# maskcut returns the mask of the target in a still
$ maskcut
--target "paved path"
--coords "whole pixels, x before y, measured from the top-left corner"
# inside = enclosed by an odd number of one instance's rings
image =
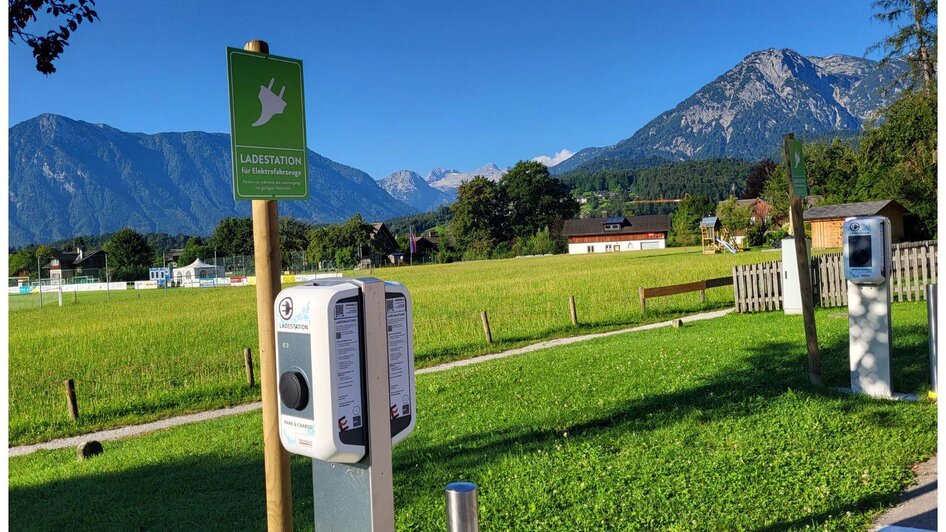
[[[77,446],[82,442],[91,440],[106,441],[122,439],[172,427],[248,412],[261,408],[261,402],[257,402],[237,406],[174,417],[139,425],[134,425],[53,440],[41,443],[9,448],[9,457],[29,454],[41,450],[51,450]],[[443,364],[417,370],[414,374],[423,374],[443,371],[457,367],[470,365],[579,342],[621,334],[671,326],[675,320],[671,320],[619,330],[558,339],[546,341],[511,350]],[[720,310],[692,315],[680,318],[684,323],[717,318],[733,312],[734,308]]]
[[[916,465],[915,470],[917,477],[917,483],[903,493],[897,506],[880,516],[874,523],[874,531],[885,532],[908,532],[931,531],[937,530],[937,457],[935,456],[929,460]]]

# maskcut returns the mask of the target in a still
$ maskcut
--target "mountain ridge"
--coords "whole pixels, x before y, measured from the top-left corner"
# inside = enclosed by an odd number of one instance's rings
[[[125,132],[104,124],[93,124],[46,112],[9,128],[10,198],[10,245],[19,246],[87,234],[103,234],[128,226],[140,231],[161,231],[170,233],[209,234],[220,219],[229,216],[249,216],[250,202],[233,200],[229,134],[193,131],[148,134]],[[360,211],[368,219],[385,219],[415,212],[411,207],[392,198],[361,170],[333,161],[309,150],[310,201],[281,201],[280,213],[315,223],[339,222]]]

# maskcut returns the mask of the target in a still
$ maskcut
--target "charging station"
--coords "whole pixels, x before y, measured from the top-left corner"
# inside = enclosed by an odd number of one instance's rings
[[[891,374],[891,329],[889,283],[892,267],[891,225],[889,219],[879,216],[847,218],[843,224],[843,251],[844,269],[848,292],[851,388],[853,392],[886,398],[893,397]]]
[[[280,441],[288,452],[313,458],[313,489],[315,530],[393,530],[393,494],[391,448],[412,432],[416,422],[416,395],[414,377],[414,346],[411,297],[405,286],[372,278],[322,280],[282,290],[274,303],[276,335]]]

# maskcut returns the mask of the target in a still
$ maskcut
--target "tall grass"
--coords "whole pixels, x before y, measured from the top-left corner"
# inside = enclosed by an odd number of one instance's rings
[[[246,387],[241,349],[258,346],[254,288],[207,288],[113,292],[106,303],[106,294],[80,294],[78,305],[65,295],[63,308],[52,298],[53,305],[16,311],[10,314],[10,443],[20,444],[122,424],[135,423],[182,412],[219,407],[258,399],[258,389]],[[413,294],[417,367],[500,350],[542,339],[635,324],[732,304],[732,290],[727,287],[709,290],[704,304],[695,293],[648,301],[647,315],[640,312],[637,289],[729,275],[733,265],[777,259],[776,254],[755,252],[738,254],[703,255],[697,250],[673,249],[651,252],[541,257],[374,270],[373,275],[405,283]],[[69,420],[62,391],[62,380],[75,379],[81,417],[78,423]],[[485,344],[479,312],[488,310],[495,344]],[[567,303],[568,295],[576,296],[580,328],[571,326]]]

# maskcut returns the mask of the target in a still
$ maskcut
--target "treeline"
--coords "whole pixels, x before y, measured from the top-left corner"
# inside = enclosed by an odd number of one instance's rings
[[[666,198],[681,198],[687,194],[702,194],[714,199],[722,199],[734,192],[738,195],[744,187],[747,173],[751,163],[742,159],[724,158],[671,162],[661,159],[647,158],[648,159],[613,160],[586,164],[558,177],[578,194],[605,191],[623,191],[634,197],[647,199]]]

